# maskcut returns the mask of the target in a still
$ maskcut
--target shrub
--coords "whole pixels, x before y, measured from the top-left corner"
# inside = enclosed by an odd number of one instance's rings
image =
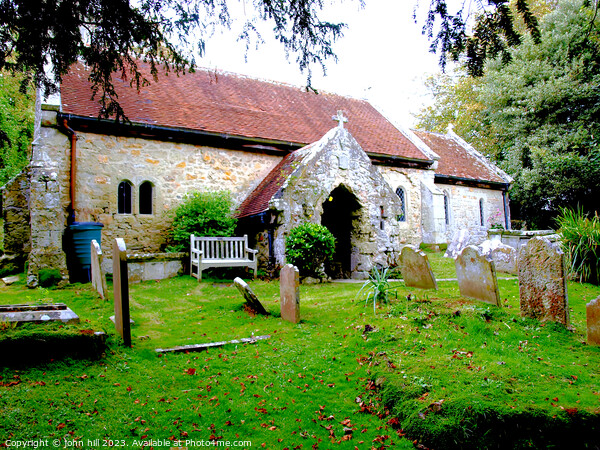
[[[187,195],[175,211],[171,234],[174,245],[168,247],[166,251],[184,251],[188,249],[190,236],[192,234],[199,236],[232,236],[234,232],[237,221],[233,216],[233,199],[231,193],[227,191],[208,191],[204,192],[194,192]]]
[[[573,275],[577,276],[582,282],[588,282],[596,285],[600,284],[600,269],[599,265],[600,251],[600,218],[596,215],[590,219],[580,210],[570,210],[565,208],[561,210],[561,215],[556,219],[559,226],[559,232],[562,237],[561,243],[567,258],[569,267]]]
[[[59,284],[62,279],[62,275],[58,269],[40,269],[38,274],[39,278],[39,286],[45,288],[53,287]]]
[[[324,264],[332,262],[335,249],[335,239],[331,232],[324,226],[316,223],[305,223],[292,229],[286,239],[285,245],[287,262],[294,265],[298,268],[299,272],[302,277],[313,276],[320,278],[324,276],[323,268]]]

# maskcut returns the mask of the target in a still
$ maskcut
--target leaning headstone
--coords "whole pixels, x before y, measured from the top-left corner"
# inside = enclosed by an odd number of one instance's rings
[[[116,329],[123,339],[125,346],[131,347],[131,333],[129,303],[129,287],[126,244],[122,238],[116,238],[113,244],[113,283],[115,322]]]
[[[455,260],[455,267],[461,296],[479,300],[493,305],[500,306],[500,298],[494,263],[481,254],[478,248],[474,246],[467,246],[461,252]]]
[[[100,246],[96,240],[91,240],[90,250],[91,256],[91,278],[92,284],[102,299],[104,299],[107,291],[106,277],[102,269],[102,265],[103,255]]]
[[[411,245],[407,245],[402,249],[400,257],[400,269],[406,286],[424,289],[437,289],[437,284],[426,254],[421,250]]]
[[[587,340],[588,344],[595,345],[600,345],[600,297],[594,299],[586,305],[587,327]]]
[[[287,264],[281,269],[280,276],[280,299],[281,315],[282,319],[294,323],[298,323],[300,320],[300,312],[299,308],[300,300],[300,290],[299,271],[297,267],[291,264]]]
[[[566,326],[569,326],[569,314],[564,255],[558,245],[545,238],[534,237],[525,245],[520,248],[518,259],[518,271],[520,302],[521,313],[525,316],[543,321],[549,320],[558,322]]]
[[[245,281],[238,277],[234,278],[234,284],[243,296],[249,309],[256,314],[267,315],[269,314],[265,309],[256,296]]]

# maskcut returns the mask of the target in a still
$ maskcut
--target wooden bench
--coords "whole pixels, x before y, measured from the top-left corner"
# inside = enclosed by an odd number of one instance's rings
[[[248,248],[248,240],[247,235],[240,237],[198,237],[191,234],[190,241],[190,275],[197,278],[199,282],[202,277],[202,271],[207,268],[218,267],[248,267],[254,270],[254,278],[256,278],[257,268],[257,256],[258,250]]]

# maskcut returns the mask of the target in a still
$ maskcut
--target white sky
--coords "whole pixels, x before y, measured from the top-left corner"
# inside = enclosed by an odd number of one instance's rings
[[[345,0],[344,5],[336,4],[328,10],[328,20],[348,24],[342,38],[335,43],[334,50],[338,57],[337,65],[332,59],[327,64],[327,73],[324,77],[319,67],[313,67],[312,85],[317,89],[368,100],[394,123],[407,127],[414,125],[411,113],[418,113],[427,93],[422,83],[429,75],[438,71],[438,56],[429,52],[429,41],[421,33],[423,22],[415,23],[412,12],[418,0],[366,0],[366,7],[360,10],[358,0],[351,1]],[[198,61],[199,66],[239,73],[259,78],[302,86],[306,85],[306,75],[300,72],[293,55],[287,61],[282,45],[270,38],[270,30],[267,26],[261,33],[265,43],[259,46],[258,50],[251,48],[244,62],[245,43],[236,41],[235,33],[214,36],[207,40],[205,57]],[[425,1],[417,10],[417,15],[423,16],[429,3]]]

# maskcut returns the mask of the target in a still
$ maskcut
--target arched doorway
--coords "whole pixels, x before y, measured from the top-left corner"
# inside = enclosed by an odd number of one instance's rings
[[[350,278],[352,271],[352,266],[351,259],[353,244],[354,221],[361,206],[356,197],[345,186],[341,185],[332,191],[323,203],[323,213],[321,219],[321,223],[330,230],[336,239],[336,246],[333,264],[328,268],[328,274],[335,278]]]

